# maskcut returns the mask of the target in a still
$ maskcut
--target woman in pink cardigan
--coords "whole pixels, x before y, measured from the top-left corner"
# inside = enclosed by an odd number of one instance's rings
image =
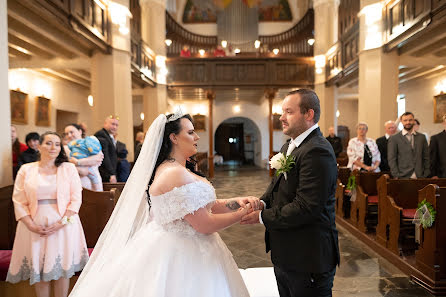
[[[46,132],[40,138],[40,161],[23,165],[18,172],[14,188],[13,199],[16,218],[18,222],[10,266],[7,277],[7,281],[13,283],[29,279],[30,285],[35,285],[36,295],[40,297],[49,297],[51,292],[51,282],[54,287],[54,296],[59,297],[67,297],[69,287],[69,279],[78,271],[82,270],[88,259],[88,252],[84,234],[78,213],[82,201],[81,197],[82,189],[80,179],[75,166],[67,161],[67,157],[61,143],[61,139],[59,135],[53,132]]]

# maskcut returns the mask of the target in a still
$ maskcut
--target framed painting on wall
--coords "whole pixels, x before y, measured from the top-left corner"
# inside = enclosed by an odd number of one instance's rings
[[[436,96],[434,96],[434,123],[443,123],[442,118],[446,113],[446,94],[443,94],[443,93]]]
[[[204,131],[206,130],[205,121],[205,117],[204,115],[196,114],[197,115],[193,115],[193,118],[195,131]]]
[[[50,126],[51,102],[51,100],[47,98],[43,97],[37,97],[36,100],[36,126]]]
[[[273,114],[273,130],[280,130],[281,132],[282,128],[282,125],[280,120],[281,114]]]
[[[28,122],[28,94],[19,91],[11,90],[10,89],[10,94],[11,116],[11,123],[14,124],[25,124],[25,126]]]

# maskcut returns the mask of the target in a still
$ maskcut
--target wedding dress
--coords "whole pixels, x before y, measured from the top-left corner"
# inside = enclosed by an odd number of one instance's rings
[[[214,188],[202,180],[176,188],[159,196],[151,196],[152,206],[150,211],[153,219],[136,233],[126,248],[95,284],[95,289],[90,291],[94,296],[121,297],[127,296],[138,297],[201,297],[240,297],[249,296],[248,292],[232,255],[217,233],[207,234],[198,233],[183,217],[205,206],[209,211],[216,198]]]

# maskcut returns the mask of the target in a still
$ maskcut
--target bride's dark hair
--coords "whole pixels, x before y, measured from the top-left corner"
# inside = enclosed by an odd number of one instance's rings
[[[170,114],[165,117],[167,117],[167,123],[166,123],[163,137],[163,141],[160,150],[151,178],[148,185],[147,194],[149,205],[151,204],[150,199],[149,189],[154,179],[157,168],[165,161],[169,161],[173,162],[176,160],[170,157],[173,146],[169,136],[173,133],[176,135],[180,133],[182,128],[181,123],[181,119],[185,118],[189,120],[193,123],[192,117],[188,114],[186,114],[174,121],[168,121],[174,114]],[[195,169],[197,163],[196,160],[191,157],[186,162],[186,168],[192,172],[200,176],[205,176],[196,170]]]

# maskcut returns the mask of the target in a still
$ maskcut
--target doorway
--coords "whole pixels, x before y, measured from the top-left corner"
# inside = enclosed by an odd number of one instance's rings
[[[218,155],[221,155],[226,162],[232,161],[240,165],[245,162],[244,151],[244,142],[243,123],[222,123],[217,129],[215,135],[215,149]]]

